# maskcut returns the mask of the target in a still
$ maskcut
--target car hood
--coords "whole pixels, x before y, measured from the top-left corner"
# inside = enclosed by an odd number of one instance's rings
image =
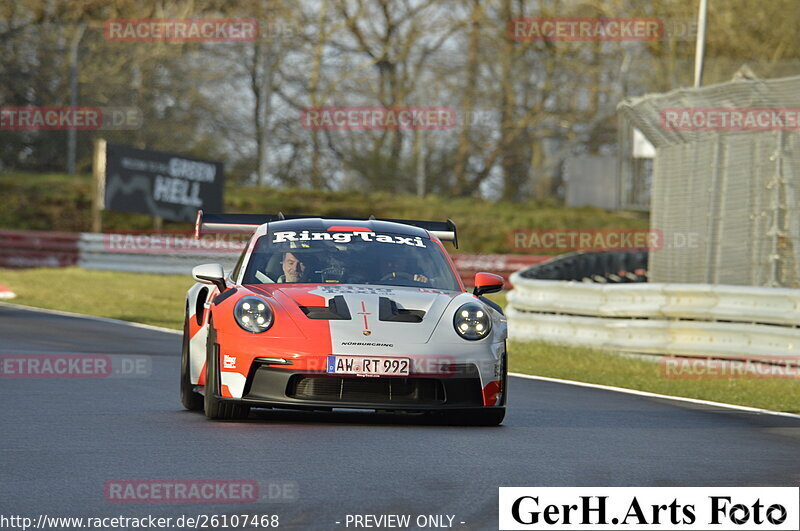
[[[272,297],[287,310],[302,331],[305,324],[327,322],[330,329],[331,341],[334,348],[352,346],[376,347],[428,343],[450,302],[462,292],[408,287],[363,285],[276,284],[246,286],[255,292],[261,292]]]

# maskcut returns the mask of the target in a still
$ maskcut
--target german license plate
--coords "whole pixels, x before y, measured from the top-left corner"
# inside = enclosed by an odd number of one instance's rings
[[[408,376],[410,367],[410,359],[406,358],[373,357],[359,356],[347,356],[331,355],[327,357],[327,372],[333,374],[351,374],[367,376]]]

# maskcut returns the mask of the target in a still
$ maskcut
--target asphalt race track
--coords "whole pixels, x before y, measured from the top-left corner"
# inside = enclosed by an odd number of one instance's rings
[[[0,514],[31,516],[171,516],[207,514],[278,514],[282,529],[345,529],[346,514],[454,515],[453,527],[463,529],[497,529],[498,486],[787,486],[800,484],[800,420],[728,410],[518,378],[510,379],[510,409],[503,427],[469,428],[422,425],[396,416],[348,412],[328,414],[256,410],[246,422],[218,423],[182,409],[178,396],[180,335],[120,324],[25,310],[0,305],[0,355],[45,354],[101,354],[117,360],[125,356],[146,356],[151,374],[125,378],[0,378]],[[289,494],[250,503],[111,503],[104,498],[104,485],[108,480],[164,480],[211,479],[255,480],[261,485],[289,485]]]

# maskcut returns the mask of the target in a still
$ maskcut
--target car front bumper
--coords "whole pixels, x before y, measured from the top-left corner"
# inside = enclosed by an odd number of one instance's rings
[[[365,377],[350,375],[335,375],[320,371],[294,370],[290,366],[282,367],[255,362],[251,368],[241,398],[236,401],[258,407],[268,407],[306,409],[331,409],[335,408],[404,411],[459,410],[477,408],[486,409],[480,375],[476,366],[467,364],[452,367],[447,373],[437,375],[423,374],[412,374],[407,377]]]

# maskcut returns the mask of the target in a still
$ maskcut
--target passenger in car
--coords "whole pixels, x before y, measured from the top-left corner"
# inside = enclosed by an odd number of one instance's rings
[[[410,271],[417,268],[411,267],[409,258],[402,254],[396,253],[388,256],[382,263],[382,272],[381,281],[390,281],[396,279],[403,279],[423,283],[429,283],[429,278],[421,273],[411,273]]]

